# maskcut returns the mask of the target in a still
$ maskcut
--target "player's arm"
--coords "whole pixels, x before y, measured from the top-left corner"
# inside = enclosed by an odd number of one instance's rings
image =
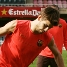
[[[49,48],[53,53],[55,57],[56,62],[58,66],[59,67],[64,67],[64,64],[61,54],[57,48],[55,44],[53,39],[52,39],[48,46]]]
[[[0,28],[0,36],[2,36],[10,33],[13,32],[17,23],[17,20],[15,20],[8,22],[5,26],[1,27]]]

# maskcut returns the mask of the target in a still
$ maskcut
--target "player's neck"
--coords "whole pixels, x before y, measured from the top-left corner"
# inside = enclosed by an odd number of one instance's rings
[[[32,20],[30,25],[31,31],[35,33],[36,28],[38,20],[37,22],[37,19],[33,21]]]

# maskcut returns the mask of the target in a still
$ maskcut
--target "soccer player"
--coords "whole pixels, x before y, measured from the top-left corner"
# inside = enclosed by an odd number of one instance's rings
[[[67,51],[67,26],[66,21],[60,18],[59,23],[59,25],[57,26],[55,26],[49,30],[48,30],[52,35],[53,36],[58,49],[60,52],[61,53],[62,53],[62,49],[63,45],[63,43],[66,48]],[[42,50],[38,57],[37,63],[37,67],[48,67],[50,64],[50,67],[58,67],[55,61],[54,56],[50,49],[47,47],[43,50]],[[58,10],[59,10],[59,7],[56,5],[52,5],[49,7],[52,7]]]
[[[0,28],[0,36],[6,35],[5,40],[1,47],[0,48],[0,67],[28,67],[32,62],[45,47],[48,46],[51,50],[55,56],[55,59],[58,65],[58,67],[64,67],[64,65],[62,57],[60,53],[55,45],[54,40],[52,36],[48,31],[47,33],[47,30],[54,26],[57,26],[58,24],[59,18],[60,16],[59,11],[53,8],[49,7],[48,7],[44,9],[43,9],[38,16],[34,21],[26,20],[14,20],[9,22],[4,26]]]

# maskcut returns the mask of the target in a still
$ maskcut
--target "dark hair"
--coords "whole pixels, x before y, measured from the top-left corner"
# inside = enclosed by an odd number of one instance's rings
[[[47,7],[43,9],[42,9],[41,13],[40,13],[42,17],[42,20],[46,19],[50,21],[50,22],[53,26],[57,26],[59,23],[60,14],[59,11],[51,7]]]
[[[58,5],[56,5],[52,4],[54,5],[49,5],[49,7],[52,7],[58,10],[59,10],[59,9]]]

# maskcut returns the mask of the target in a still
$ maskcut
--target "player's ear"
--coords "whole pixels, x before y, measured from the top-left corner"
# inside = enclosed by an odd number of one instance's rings
[[[41,19],[41,15],[38,15],[38,21],[42,20]]]

